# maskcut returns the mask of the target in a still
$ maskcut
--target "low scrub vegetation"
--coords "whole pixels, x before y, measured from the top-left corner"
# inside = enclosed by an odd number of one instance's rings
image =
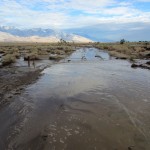
[[[15,62],[16,61],[16,57],[12,54],[8,54],[4,56],[3,56],[1,61],[3,66],[9,65]]]
[[[14,52],[12,55],[17,59],[21,58],[20,57],[20,53],[18,52]]]
[[[25,62],[26,61],[35,60],[39,60],[40,59],[38,54],[33,52],[28,54],[27,53],[24,57]]]
[[[70,43],[65,42],[61,42],[57,43],[0,43],[0,53],[3,54],[1,59],[1,65],[3,59],[3,64],[8,65],[11,63],[13,63],[15,59],[20,59],[18,58],[23,57],[25,61],[34,60],[44,59],[59,60],[63,58],[64,56],[69,55],[74,51],[76,47],[80,47],[85,44]],[[50,57],[51,54],[56,54],[57,56],[53,57],[55,56]],[[9,63],[5,63],[7,59]]]
[[[135,59],[139,58],[141,59],[146,58],[150,58],[149,56],[150,54],[150,42],[128,42],[122,41],[124,42],[112,43],[96,43],[93,45],[97,48],[107,50],[110,54],[110,55],[114,56],[118,58],[129,59]]]
[[[50,60],[54,60],[58,61],[64,58],[66,56],[58,55],[50,55],[49,58]]]
[[[129,56],[125,54],[114,51],[110,51],[109,54],[110,52],[110,56],[113,56],[117,58],[118,59],[129,59]]]
[[[48,59],[55,60],[59,60],[66,56],[71,54],[76,48],[83,47],[90,47],[92,46],[103,50],[107,50],[110,54],[111,55],[116,57],[117,58],[133,60],[139,58],[144,59],[142,58],[149,59],[150,57],[150,42],[144,41],[143,43],[142,41],[138,42],[126,42],[123,38],[120,42],[112,43],[99,43],[101,42],[93,43],[70,43],[66,42],[50,43],[0,43],[0,52],[2,55],[1,62],[2,64],[2,60],[5,65],[12,63],[16,60],[14,59],[20,59],[18,58],[23,57],[25,61],[31,60]],[[5,63],[7,60],[11,63]]]

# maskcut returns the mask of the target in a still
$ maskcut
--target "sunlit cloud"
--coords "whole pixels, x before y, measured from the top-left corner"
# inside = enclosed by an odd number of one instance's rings
[[[150,12],[146,12],[134,6],[135,2],[133,4],[129,1],[123,1],[121,2],[117,0],[94,0],[96,1],[90,0],[53,0],[23,0],[25,1],[19,0],[0,0],[0,16],[1,24],[5,25],[9,25],[23,27],[39,27],[62,28],[69,28],[87,26],[95,24],[111,22],[116,22],[120,23],[127,22],[138,22],[136,21],[145,22],[150,22]],[[149,0],[137,0],[142,1],[149,2]]]

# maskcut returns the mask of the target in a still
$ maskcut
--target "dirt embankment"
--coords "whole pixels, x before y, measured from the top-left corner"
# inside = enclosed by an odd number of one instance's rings
[[[21,93],[25,86],[32,83],[39,78],[41,71],[45,68],[38,68],[32,69],[32,68],[14,67],[5,67],[0,69],[0,102],[0,107],[4,104],[11,101],[14,95],[17,95]]]

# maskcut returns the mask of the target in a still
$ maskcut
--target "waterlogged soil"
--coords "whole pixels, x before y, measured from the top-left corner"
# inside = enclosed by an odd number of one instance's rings
[[[13,64],[8,66],[2,67],[1,65],[0,70],[0,107],[2,107],[9,102],[11,102],[14,95],[15,95],[21,94],[22,90],[26,87],[25,86],[30,84],[34,82],[38,79],[40,75],[42,70],[51,65],[55,62],[47,60],[31,61],[24,61],[23,57],[19,59],[17,59],[17,61]]]
[[[150,79],[149,81],[150,74],[149,70],[136,69],[132,69],[130,62],[123,60],[116,60],[110,57],[106,52],[98,50],[94,48],[82,48],[73,53],[71,56],[62,61],[58,64],[53,65],[42,72],[43,74],[37,81],[37,82],[29,86],[20,94],[15,96],[14,100],[6,107],[0,110],[0,149],[5,150],[75,150],[150,150]]]

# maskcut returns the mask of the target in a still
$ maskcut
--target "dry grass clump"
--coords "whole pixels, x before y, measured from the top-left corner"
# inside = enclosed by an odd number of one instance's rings
[[[109,51],[110,55],[123,59],[125,59],[130,58],[126,55],[131,55],[132,51],[131,50],[127,45],[123,44],[114,44],[110,43],[112,44],[102,44],[102,46],[100,45],[96,46],[97,48],[104,49]]]
[[[64,55],[66,54],[67,55],[71,54],[74,50],[76,48],[72,46],[62,46],[64,45],[60,46],[56,46],[52,45],[54,46],[50,46],[47,48],[47,52],[51,54]]]
[[[40,59],[38,54],[34,52],[27,54],[24,56],[24,61],[37,60],[39,60]]]
[[[74,47],[72,46],[65,46],[61,45],[63,46],[49,46],[47,49],[48,52],[50,52],[54,50],[59,50],[63,51],[67,50],[72,51],[74,50]]]
[[[95,42],[94,47],[101,49],[103,49],[108,50],[111,55],[116,57],[119,58],[123,58],[132,59],[130,60],[137,58],[145,58],[149,57],[150,59],[149,55],[150,53],[149,46],[150,48],[150,43],[140,42],[128,42],[123,44],[117,43],[96,43]]]
[[[4,56],[3,56],[1,61],[3,66],[9,65],[15,62],[16,61],[16,57],[12,54],[8,54]]]
[[[4,60],[3,59],[3,64],[8,64],[4,62],[10,61],[12,64],[16,58],[17,59],[21,57],[21,56],[25,58],[24,59],[25,61],[34,60],[45,59],[58,60],[62,59],[66,56],[71,54],[75,49],[77,47],[88,47],[89,45],[89,44],[81,43],[70,43],[66,42],[50,43],[7,43],[3,42],[5,43],[0,43],[0,53],[1,53],[4,55],[2,56]],[[54,54],[56,56],[52,56],[52,55],[49,57],[50,54]],[[92,43],[90,44],[91,46],[92,44]],[[6,56],[6,58],[3,57]]]
[[[64,56],[58,55],[50,55],[49,58],[51,60],[59,61],[60,60],[64,58]]]
[[[94,46],[95,47],[99,49],[106,50],[108,50],[110,47],[111,46],[113,45],[110,43],[95,43]]]
[[[17,59],[21,58],[20,57],[20,53],[18,52],[14,52],[12,55]]]
[[[60,50],[51,50],[51,52],[49,53],[53,54],[64,55],[66,53],[64,51]]]
[[[38,52],[38,55],[48,55],[48,52],[45,50],[38,50],[37,54]]]
[[[141,52],[145,51],[144,48],[137,46],[136,47],[134,46],[133,48],[135,52]]]
[[[5,53],[5,49],[4,48],[0,48],[0,54],[4,54]]]
[[[66,47],[64,50],[66,54],[69,54],[73,51],[75,50],[70,47]]]
[[[120,53],[115,51],[111,51],[109,52],[110,56],[113,56],[119,59],[129,59],[129,56],[125,54]]]
[[[107,49],[112,50],[116,50],[117,52],[121,52],[125,53],[129,51],[130,51],[128,46],[126,45],[113,45],[111,46]]]
[[[20,51],[16,48],[11,47],[13,48],[11,48],[10,46],[9,50],[8,48],[6,52],[10,54],[17,53]]]
[[[2,47],[0,53],[3,53],[3,55],[9,55],[7,54],[14,55],[17,59],[20,58],[20,53],[18,49],[16,48],[12,48],[14,47],[10,48],[12,47]]]

